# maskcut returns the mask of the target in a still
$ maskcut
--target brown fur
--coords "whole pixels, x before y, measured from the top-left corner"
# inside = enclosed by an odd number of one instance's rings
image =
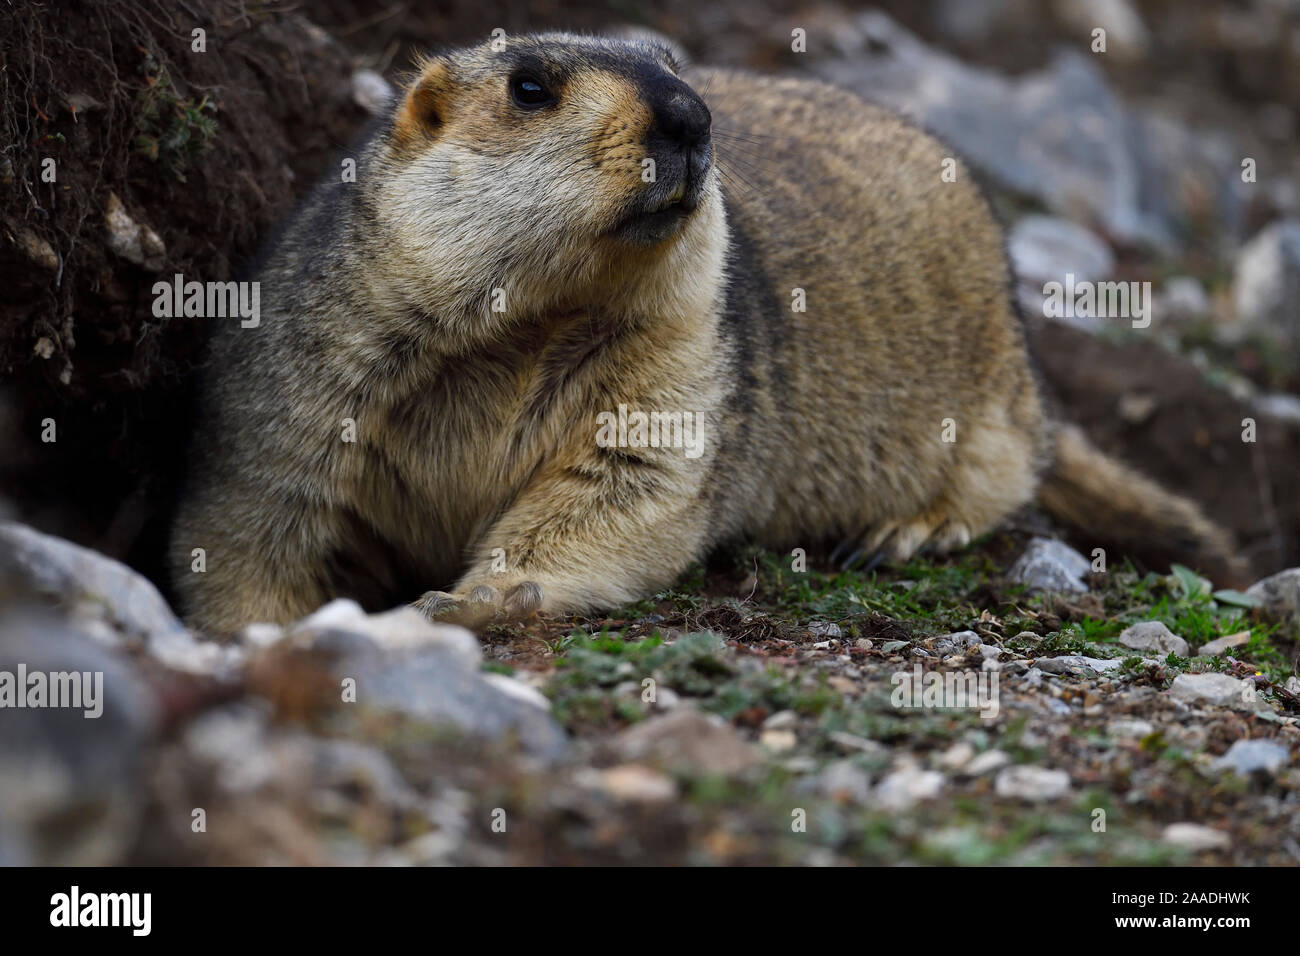
[[[780,549],[849,537],[901,559],[925,545],[955,549],[1033,498],[1054,442],[1028,363],[999,226],[962,165],[954,184],[939,176],[948,151],[931,137],[846,92],[816,83],[721,72],[683,72],[660,46],[557,35],[511,40],[505,53],[481,47],[433,59],[360,156],[358,183],[327,186],[298,214],[262,273],[262,327],[223,326],[214,342],[187,493],[174,532],[175,581],[194,624],[224,632],[254,620],[288,621],[341,594],[379,607],[439,586],[416,603],[429,613],[579,611],[616,606],[667,585],[718,542],[744,537]],[[641,177],[656,115],[647,98],[686,97],[679,73],[712,111],[714,160],[692,212],[659,241],[629,241],[616,225],[638,204],[671,199],[672,175],[648,186]],[[1069,432],[1061,443],[1067,474],[1103,474],[1107,508],[1085,478],[1049,481],[1044,503],[1074,521],[1151,516],[1143,531],[1156,536],[1173,524],[1191,549],[1227,547],[1194,508],[1089,451]],[[600,447],[596,415],[631,410],[701,413],[705,422],[703,454],[693,459],[677,448]],[[546,73],[559,96],[553,109],[521,113],[504,93],[519,62]],[[191,552],[203,547],[208,570],[192,573]],[[340,440],[344,418],[356,421],[357,442]],[[807,311],[791,310],[794,289],[805,290]]]

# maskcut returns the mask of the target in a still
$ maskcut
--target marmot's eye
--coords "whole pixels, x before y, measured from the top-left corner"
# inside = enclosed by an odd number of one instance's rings
[[[531,76],[524,75],[513,78],[510,83],[511,97],[517,106],[527,109],[536,109],[547,105],[554,101],[552,95],[540,81]]]

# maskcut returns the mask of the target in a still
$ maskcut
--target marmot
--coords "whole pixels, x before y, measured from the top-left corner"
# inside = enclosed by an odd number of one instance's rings
[[[673,49],[657,42],[544,33],[431,56],[358,151],[355,181],[323,184],[288,223],[260,273],[262,316],[256,329],[227,321],[217,328],[198,394],[199,419],[171,548],[176,588],[192,625],[226,633],[253,621],[287,622],[340,595],[374,608],[410,601],[430,614],[484,610],[502,617],[603,610],[651,595],[718,544],[741,538],[779,549],[849,540],[851,555],[906,559],[920,548],[959,549],[1036,495],[1049,511],[1120,544],[1161,543],[1202,563],[1229,558],[1229,540],[1193,506],[1100,454],[1073,428],[1052,425],[1032,373],[1000,225],[964,165],[942,176],[951,151],[925,132],[844,90],[814,82],[683,67]]]

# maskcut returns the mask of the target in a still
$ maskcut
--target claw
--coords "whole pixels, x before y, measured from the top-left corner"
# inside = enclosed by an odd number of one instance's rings
[[[459,624],[475,631],[489,625],[524,620],[539,611],[544,601],[544,592],[540,585],[530,581],[525,581],[508,590],[503,597],[499,590],[489,585],[477,585],[462,596],[440,591],[429,591],[410,606],[432,620]]]
[[[878,534],[874,536],[874,547],[868,544],[864,544],[855,549],[851,555],[842,562],[841,570],[855,570],[865,573],[872,571],[884,561],[889,552],[889,546],[895,536],[896,529],[891,529],[882,536]],[[862,558],[865,553],[867,556],[864,563]]]
[[[830,554],[828,559],[831,564],[839,564],[842,570],[844,566],[840,561],[846,551],[854,546],[857,542],[861,540],[865,532],[856,536],[844,539],[837,544]],[[860,552],[860,548],[854,551],[855,555]]]

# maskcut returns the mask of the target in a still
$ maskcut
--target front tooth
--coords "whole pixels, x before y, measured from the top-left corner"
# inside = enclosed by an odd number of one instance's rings
[[[681,200],[685,194],[684,184],[679,182],[679,183],[669,195],[668,200],[669,203]]]

